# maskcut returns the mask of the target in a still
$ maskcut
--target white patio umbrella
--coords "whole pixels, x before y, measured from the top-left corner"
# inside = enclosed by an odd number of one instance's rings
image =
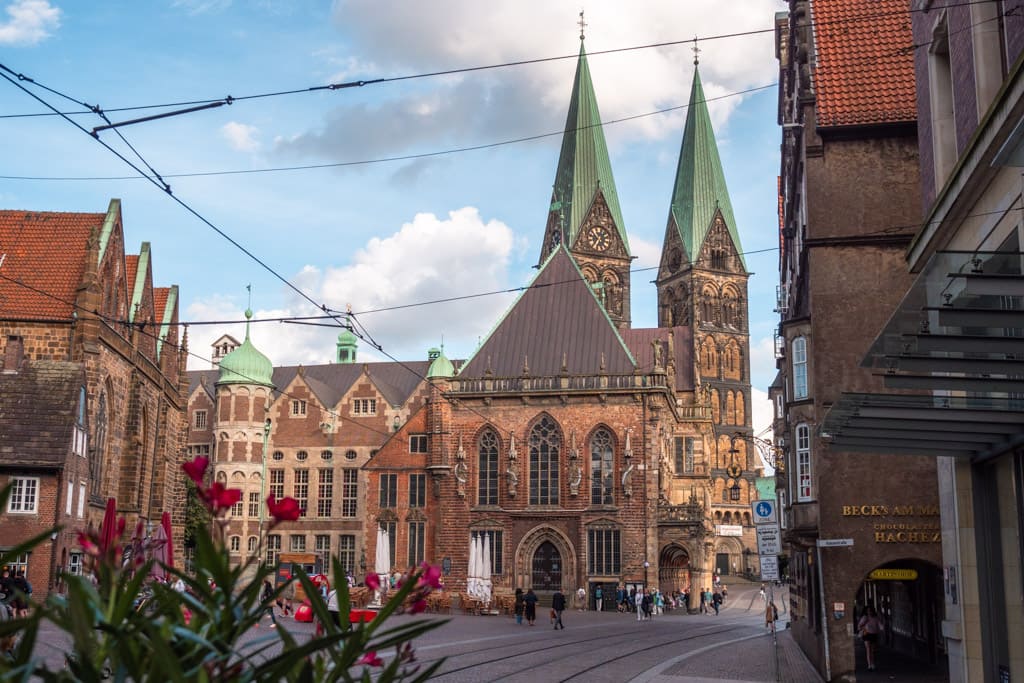
[[[474,533],[471,538],[468,567],[467,590],[468,594],[475,597],[478,590],[478,557],[479,553],[478,540]]]
[[[491,599],[492,593],[490,543],[488,534],[483,534],[480,557],[480,569],[481,599],[489,603]]]
[[[378,574],[381,587],[375,593],[375,603],[380,604],[382,595],[389,579],[391,568],[389,535],[385,527],[379,525],[378,530],[375,557],[374,571]]]

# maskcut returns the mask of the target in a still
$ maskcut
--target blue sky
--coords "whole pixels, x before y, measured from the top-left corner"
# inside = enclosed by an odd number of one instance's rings
[[[556,137],[420,159],[321,169],[168,179],[175,194],[315,299],[342,310],[349,304],[384,350],[402,359],[420,358],[443,338],[449,357],[467,357],[512,300],[510,294],[371,314],[372,309],[521,286],[535,273],[560,140]],[[398,0],[281,1],[179,0],[87,3],[56,0],[0,0],[0,63],[81,101],[112,108],[247,95],[577,53],[579,3],[532,1],[488,3],[458,0],[411,3]],[[124,136],[160,174],[260,169],[369,160],[448,150],[561,131],[576,61],[566,60],[343,89],[246,100],[215,109],[123,128]],[[310,309],[296,294],[144,180],[108,179],[134,173],[89,136],[55,116],[0,118],[0,208],[101,213],[113,196],[122,200],[128,251],[136,254],[142,241],[152,242],[156,285],[179,284],[185,320],[238,320],[251,282],[256,316],[305,315]],[[783,3],[767,0],[639,0],[633,3],[584,1],[590,68],[604,121],[686,104],[693,72],[691,44],[599,55],[596,51],[770,28]],[[751,279],[750,300],[753,385],[763,391],[775,375],[772,341],[777,260],[776,182],[779,144],[775,87],[710,104]],[[613,168],[637,269],[655,265],[663,237],[685,110],[605,126]],[[774,83],[778,77],[771,32],[744,37],[699,41],[702,79],[708,98]],[[268,322],[254,327],[253,341],[278,364],[328,362],[337,330]],[[653,272],[633,275],[632,306],[634,327],[656,325]],[[5,80],[0,83],[0,115],[29,114],[46,110]],[[241,337],[241,326],[190,327],[191,352],[208,357],[210,343],[225,331]],[[49,92],[34,91],[64,111],[77,107]],[[103,123],[91,114],[73,118],[88,129]],[[151,112],[110,112],[116,122]],[[111,131],[101,139],[130,154]],[[363,345],[360,359],[384,359]],[[46,180],[15,180],[8,176],[37,176]],[[207,367],[194,357],[190,368]]]

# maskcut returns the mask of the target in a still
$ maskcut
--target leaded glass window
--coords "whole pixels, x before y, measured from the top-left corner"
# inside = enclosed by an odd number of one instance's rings
[[[590,441],[591,457],[591,503],[595,505],[613,505],[613,472],[614,452],[611,434],[607,429],[601,428],[594,433]]]
[[[557,425],[550,417],[545,415],[531,430],[529,441],[530,459],[530,505],[557,505],[559,501],[559,465],[560,435]]]
[[[498,505],[498,473],[499,449],[497,436],[492,430],[486,430],[479,439],[478,480],[478,505]]]

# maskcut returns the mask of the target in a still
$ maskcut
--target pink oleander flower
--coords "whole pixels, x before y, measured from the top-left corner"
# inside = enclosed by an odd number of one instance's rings
[[[371,572],[366,575],[365,579],[365,583],[366,587],[370,589],[375,591],[379,589],[381,584],[380,577],[375,572]]]
[[[220,482],[215,482],[210,488],[202,492],[202,493],[215,517],[221,512],[228,510],[242,498],[242,490],[234,488],[228,489]]]
[[[413,602],[409,610],[410,614],[417,614],[422,613],[426,610],[427,606],[427,601],[422,598]]]
[[[357,662],[358,665],[367,665],[376,667],[380,667],[384,666],[384,662],[381,658],[377,656],[376,651],[369,651],[362,656]]]
[[[426,562],[421,565],[423,572],[419,580],[420,585],[428,587],[433,590],[442,588],[441,580],[441,567],[432,565]]]
[[[293,498],[287,497],[283,498],[278,502],[272,493],[267,499],[268,510],[277,522],[286,521],[294,521],[300,518],[301,512],[298,502]]]
[[[202,456],[198,456],[193,460],[182,465],[182,468],[199,489],[204,489],[204,478],[206,470],[209,464],[209,459]]]

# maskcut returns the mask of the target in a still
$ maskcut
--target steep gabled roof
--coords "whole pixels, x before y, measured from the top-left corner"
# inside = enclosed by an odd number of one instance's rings
[[[670,207],[670,221],[674,221],[690,261],[695,261],[714,218],[716,210],[720,210],[741,261],[745,267],[739,235],[713,128],[708,110],[698,68],[695,69]]]
[[[0,276],[0,319],[70,319],[85,270],[90,233],[103,225],[106,214],[16,211],[0,210]]]
[[[622,337],[630,349],[641,371],[647,373],[653,369],[654,363],[653,341],[660,339],[663,353],[663,363],[667,363],[667,341],[669,333],[673,334],[675,377],[676,391],[692,390],[694,386],[694,365],[691,353],[693,330],[687,326],[632,329],[622,330]]]
[[[525,361],[528,365],[530,376],[553,376],[562,373],[564,355],[568,374],[599,374],[603,358],[605,372],[609,374],[628,374],[635,370],[635,362],[609,317],[563,244],[553,251],[527,290],[522,293],[459,373],[459,377],[482,377],[489,371],[500,377],[522,376]]]
[[[584,47],[581,41],[579,56],[553,189],[551,211],[560,213],[562,217],[563,243],[573,244],[599,189],[602,193],[624,246],[628,252],[628,242],[598,108]]]
[[[167,341],[177,304],[178,294],[178,285],[167,287],[154,288],[154,308],[156,315],[156,322],[159,326],[157,345],[157,355],[159,359],[163,344]]]
[[[821,127],[913,122],[917,120],[913,41],[909,8],[906,0],[812,0],[812,13],[815,41],[816,67],[812,76],[816,93],[816,124]]]
[[[0,467],[15,466],[45,468],[63,467],[72,445],[72,431],[75,421],[80,389],[86,383],[82,364],[59,361],[33,361],[23,365],[17,373],[0,373]]]
[[[139,306],[143,301],[146,291],[147,282],[151,281],[151,251],[149,242],[142,242],[139,256],[135,257],[137,266],[134,273],[128,271],[127,263],[130,257],[126,254],[126,273],[129,277],[127,282],[130,305],[128,313],[129,321],[134,322]],[[159,316],[159,311],[154,312]]]

